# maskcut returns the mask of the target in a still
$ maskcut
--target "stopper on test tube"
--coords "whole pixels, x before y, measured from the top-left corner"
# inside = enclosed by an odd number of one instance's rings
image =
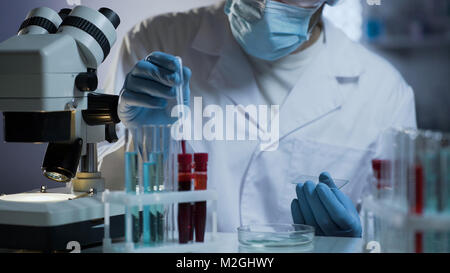
[[[208,155],[208,153],[195,153],[194,156],[195,167],[195,171],[202,172],[203,172],[207,171]]]
[[[179,171],[182,172],[191,172],[192,166],[192,154],[188,154],[184,153],[182,154],[178,154]]]

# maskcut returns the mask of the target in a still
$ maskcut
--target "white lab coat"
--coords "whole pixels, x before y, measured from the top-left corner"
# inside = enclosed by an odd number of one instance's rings
[[[280,141],[277,151],[262,152],[258,141],[190,141],[196,151],[205,151],[209,153],[208,187],[217,190],[220,195],[218,206],[218,222],[220,231],[235,231],[239,225],[257,223],[292,223],[290,204],[295,195],[295,185],[290,183],[300,174],[318,175],[323,171],[328,171],[336,178],[349,179],[350,183],[342,189],[356,204],[365,192],[371,173],[371,159],[379,156],[377,140],[381,131],[388,127],[416,127],[416,121],[413,91],[389,63],[371,53],[362,46],[349,40],[344,33],[325,20],[324,27],[326,42],[325,48],[301,77],[280,109]],[[145,58],[151,51],[162,51],[182,57],[185,65],[191,68],[193,75],[191,82],[191,102],[194,96],[203,96],[203,105],[214,104],[223,106],[231,104],[265,104],[246,56],[232,36],[221,4],[194,10],[185,13],[164,15],[141,22],[125,37],[109,78],[107,90],[118,94],[123,84],[126,75],[138,60]],[[123,185],[123,154],[121,150],[105,157],[102,166],[102,171],[112,189]],[[120,143],[111,148],[102,150],[101,157],[118,148]]]

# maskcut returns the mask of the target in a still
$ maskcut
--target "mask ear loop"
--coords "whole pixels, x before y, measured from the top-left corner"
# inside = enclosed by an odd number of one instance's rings
[[[322,15],[323,9],[325,5],[325,3],[320,6],[319,6],[315,12],[312,16],[311,18],[313,18],[316,16],[315,20],[311,23],[311,21],[310,20],[310,25],[308,31],[308,33],[309,37],[313,31],[318,24],[322,21]]]

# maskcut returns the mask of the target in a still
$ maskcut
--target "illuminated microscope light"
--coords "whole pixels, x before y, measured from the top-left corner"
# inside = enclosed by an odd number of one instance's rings
[[[70,199],[72,199],[76,197],[77,196],[72,194],[50,193],[21,193],[19,194],[15,194],[0,196],[0,201],[16,202],[35,203],[42,203],[57,202],[66,201]]]

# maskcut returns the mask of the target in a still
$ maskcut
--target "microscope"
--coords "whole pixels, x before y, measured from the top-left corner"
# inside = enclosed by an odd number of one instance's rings
[[[43,174],[49,179],[59,182],[72,182],[74,191],[85,192],[91,189],[103,192],[105,183],[97,167],[97,143],[106,140],[110,142],[117,141],[115,126],[120,121],[117,115],[118,96],[108,95],[97,92],[98,81],[96,71],[99,66],[106,58],[116,40],[116,29],[120,23],[118,15],[108,8],[102,8],[97,11],[84,6],[77,6],[73,10],[64,9],[59,12],[43,7],[32,10],[20,27],[18,35],[0,43],[0,109],[3,113],[4,121],[4,141],[10,142],[49,143],[42,165]]]
[[[43,175],[54,181],[63,183],[72,182],[71,194],[76,193],[72,201],[54,202],[35,202],[35,195],[29,201],[7,202],[0,199],[0,248],[51,249],[61,249],[67,241],[76,240],[82,244],[98,241],[102,238],[97,229],[93,234],[83,234],[94,228],[93,219],[101,219],[103,214],[103,205],[99,195],[95,198],[79,198],[81,192],[102,192],[106,186],[97,165],[97,143],[104,141],[113,142],[117,141],[115,125],[120,122],[117,114],[118,96],[104,94],[98,90],[97,69],[107,57],[116,40],[116,30],[120,23],[120,18],[115,12],[107,8],[95,10],[85,6],[77,6],[72,9],[63,9],[58,12],[46,7],[36,8],[30,12],[19,28],[18,35],[0,43],[0,112],[3,112],[4,124],[4,141],[9,142],[36,143],[48,143],[42,166]],[[36,237],[45,237],[42,242],[37,243]]]

